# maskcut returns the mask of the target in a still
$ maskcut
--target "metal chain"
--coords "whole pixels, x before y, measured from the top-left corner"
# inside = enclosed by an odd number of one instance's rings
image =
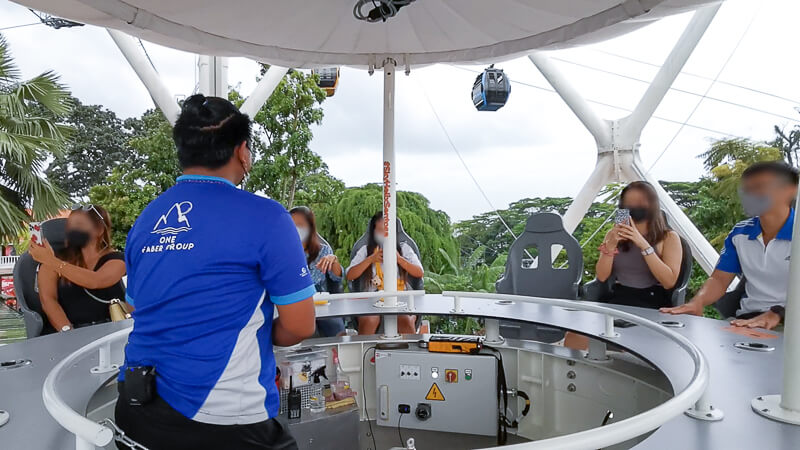
[[[148,450],[148,448],[140,444],[129,437],[125,435],[125,432],[117,426],[113,420],[106,418],[99,422],[100,424],[109,428],[113,431],[114,435],[114,440],[129,448],[136,450]]]

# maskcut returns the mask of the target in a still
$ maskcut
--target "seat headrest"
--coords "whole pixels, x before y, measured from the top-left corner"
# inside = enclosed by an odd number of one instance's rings
[[[564,231],[563,221],[561,216],[559,214],[550,212],[541,212],[531,215],[527,220],[525,228],[525,232],[530,233],[546,233]]]
[[[66,231],[67,218],[53,218],[42,223],[42,232],[43,238],[47,240],[55,252],[59,252],[65,249]]]

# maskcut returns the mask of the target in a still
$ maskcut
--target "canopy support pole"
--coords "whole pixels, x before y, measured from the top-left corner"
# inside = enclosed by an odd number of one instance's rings
[[[382,169],[383,179],[383,232],[384,236],[382,269],[384,277],[384,290],[394,291],[397,287],[398,270],[397,265],[396,184],[395,143],[395,73],[396,63],[393,59],[389,58],[384,61],[383,69],[384,77],[383,128],[383,165]],[[398,338],[397,315],[384,315],[384,338]],[[397,307],[397,297],[384,297],[384,307],[391,308]]]
[[[755,412],[770,419],[800,426],[800,370],[800,256],[800,220],[795,219],[793,229],[792,245],[791,252],[793,256],[790,261],[790,270],[789,283],[785,308],[785,322],[783,337],[784,349],[783,394],[759,396],[752,400],[751,405]],[[800,203],[800,190],[796,201]]]
[[[266,102],[277,87],[280,82],[289,70],[288,68],[272,65],[258,83],[249,97],[244,102],[240,110],[243,113],[248,115],[252,120],[256,114]]]
[[[214,56],[200,55],[198,61],[198,66],[199,92],[206,96],[213,96],[228,99],[228,82],[227,75],[228,67],[227,58]]]
[[[627,117],[614,121],[602,120],[546,55],[540,52],[532,53],[529,58],[595,138],[598,152],[596,168],[564,215],[564,226],[567,231],[572,232],[586,213],[599,192],[604,186],[612,182],[628,182],[634,180],[644,180],[653,184],[666,211],[671,225],[690,242],[694,258],[707,273],[711,273],[718,258],[718,253],[658,182],[643,166],[639,158],[640,135],[643,129],[666,94],[721,6],[717,4],[697,10],[634,111]]]
[[[174,96],[168,89],[139,46],[137,40],[126,34],[116,30],[108,29],[108,33],[123,55],[135,72],[148,91],[154,103],[162,112],[171,125],[173,126],[179,114],[180,110]]]

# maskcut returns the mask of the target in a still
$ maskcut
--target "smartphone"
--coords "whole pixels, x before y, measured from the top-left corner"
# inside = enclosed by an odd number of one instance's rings
[[[42,246],[44,245],[42,234],[41,222],[32,222],[28,224],[31,237],[31,241],[35,244]]]
[[[619,209],[616,211],[615,220],[615,224],[630,224],[630,220],[631,218],[629,209]]]

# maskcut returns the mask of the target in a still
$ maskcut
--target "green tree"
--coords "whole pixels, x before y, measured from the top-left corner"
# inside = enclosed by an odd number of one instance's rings
[[[86,198],[91,187],[101,183],[110,175],[113,168],[125,162],[131,153],[127,143],[131,137],[124,124],[114,112],[99,105],[83,105],[78,99],[72,98],[74,106],[64,122],[74,130],[62,153],[51,162],[46,171],[47,176],[62,189],[75,199]]]
[[[295,205],[298,192],[303,192],[313,198],[316,194],[315,189],[322,187],[323,194],[330,189],[341,191],[343,184],[328,175],[327,166],[318,155],[309,148],[313,137],[311,126],[320,124],[323,117],[323,111],[320,105],[326,98],[326,93],[317,86],[317,77],[297,71],[290,71],[282,80],[266,103],[254,117],[254,122],[258,125],[259,137],[264,137],[254,142],[255,161],[248,179],[247,188],[252,191],[262,191],[270,197],[290,208]],[[310,201],[306,195],[302,201]]]
[[[366,230],[367,224],[371,216],[382,209],[382,185],[370,184],[365,186],[346,189],[339,198],[316,211],[319,232],[332,246],[336,254],[346,267],[350,259],[350,251],[355,243]],[[427,270],[438,272],[449,263],[439,248],[452,260],[458,260],[458,245],[453,237],[449,218],[446,213],[431,209],[428,200],[419,193],[399,191],[397,199],[397,213],[403,224],[405,230],[419,246],[423,265]]]
[[[107,208],[112,220],[112,241],[116,248],[124,248],[128,232],[143,209],[154,199],[174,184],[181,171],[178,164],[176,151],[172,137],[172,128],[159,110],[150,110],[129,125],[138,133],[129,143],[132,153],[129,160],[114,168],[106,180],[90,189],[89,196],[92,202]]]
[[[0,34],[0,241],[13,240],[23,232],[24,224],[32,219],[41,220],[54,215],[69,202],[67,195],[42,175],[46,163],[49,158],[60,155],[63,150],[70,127],[57,123],[56,119],[67,115],[70,110],[69,94],[53,72],[46,72],[29,80],[21,80],[21,75],[13,61],[6,41]]]

